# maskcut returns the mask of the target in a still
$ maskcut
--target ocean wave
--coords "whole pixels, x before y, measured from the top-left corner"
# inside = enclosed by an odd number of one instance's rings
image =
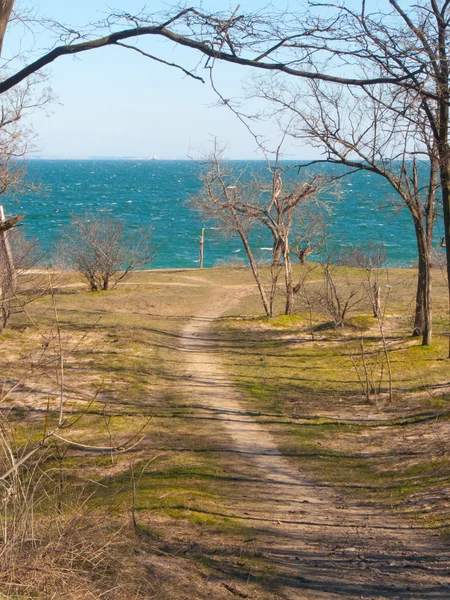
[[[197,166],[187,161],[171,162],[153,161],[137,164],[125,161],[83,161],[75,162],[63,161],[30,161],[28,165],[28,180],[42,183],[44,193],[30,193],[21,197],[3,197],[5,208],[11,212],[17,209],[16,199],[26,216],[26,233],[39,239],[44,249],[49,248],[60,233],[61,224],[66,225],[74,210],[78,215],[91,211],[101,212],[125,220],[133,228],[139,225],[149,228],[153,224],[153,236],[159,245],[173,246],[177,251],[177,255],[161,252],[154,263],[155,267],[192,266],[198,257],[199,215],[184,202],[200,189]],[[390,264],[412,264],[416,256],[414,232],[408,212],[393,214],[391,210],[380,210],[379,206],[385,199],[390,189],[382,181],[363,173],[356,173],[342,187],[342,200],[335,205],[329,231],[332,241],[350,246],[379,240],[381,226],[383,237],[391,241],[388,256]],[[226,260],[239,253],[245,254],[237,238],[223,239],[211,233],[205,244],[205,259],[212,263],[220,259]],[[261,254],[272,250],[270,234],[259,232],[251,243]],[[221,229],[215,222],[205,222],[206,228],[212,232]],[[401,235],[401,244],[394,243]],[[261,169],[266,170],[262,160]]]

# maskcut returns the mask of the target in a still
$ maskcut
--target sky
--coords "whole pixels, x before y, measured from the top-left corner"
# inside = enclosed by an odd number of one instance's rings
[[[31,122],[37,136],[35,154],[48,157],[118,157],[123,156],[146,157],[156,156],[162,159],[184,159],[202,151],[207,151],[214,136],[225,145],[227,157],[239,159],[260,158],[253,138],[227,107],[217,106],[217,98],[209,86],[187,77],[181,72],[121,48],[106,48],[87,52],[76,57],[64,57],[54,62],[46,72],[55,100],[45,111],[35,111],[31,116]],[[79,0],[75,2],[56,0],[39,0],[38,5],[41,14],[72,25],[80,25],[98,20],[108,12],[108,5],[102,0]],[[228,65],[218,65],[218,80],[226,98],[240,95],[242,83],[251,76],[249,69]],[[187,66],[196,65],[196,53],[153,38],[142,43],[148,52],[163,54],[166,60],[178,60]],[[19,45],[23,47],[31,41],[30,33],[19,27],[8,30],[2,57],[12,56]],[[114,7],[139,12],[144,3],[134,0],[116,0]],[[311,150],[290,145],[286,149],[290,158],[311,158]],[[258,131],[272,140],[278,140],[278,132],[274,124],[266,123]],[[266,5],[256,0],[244,0],[239,2],[243,11],[256,10]],[[50,42],[47,34],[40,32],[32,39],[37,48],[46,48]],[[203,5],[210,10],[227,10],[230,4],[211,0]],[[146,7],[161,11],[171,5],[153,1]],[[29,5],[27,0],[17,0],[18,8]],[[281,3],[276,8],[284,8]]]

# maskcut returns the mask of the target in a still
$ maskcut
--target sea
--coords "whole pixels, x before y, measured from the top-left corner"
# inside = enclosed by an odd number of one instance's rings
[[[30,160],[27,164],[27,181],[32,184],[26,193],[7,195],[1,199],[7,215],[25,214],[23,230],[26,236],[38,240],[45,254],[45,262],[49,266],[56,262],[58,242],[62,239],[73,215],[82,216],[87,214],[122,219],[128,232],[143,227],[147,229],[157,250],[156,258],[149,268],[194,268],[199,266],[199,241],[202,227],[205,226],[204,267],[245,262],[244,250],[236,237],[225,237],[215,222],[205,220],[190,204],[189,200],[201,191],[201,166],[190,160]],[[364,247],[373,243],[384,244],[389,266],[412,266],[418,261],[412,219],[406,208],[399,208],[398,198],[382,177],[362,170],[342,178],[339,184],[339,194],[326,198],[333,206],[329,221],[329,243],[336,251],[355,246]],[[265,161],[230,161],[231,168],[242,177],[264,176],[267,172]],[[252,245],[258,260],[270,259],[270,236],[262,230],[252,235]],[[292,183],[306,175],[292,168],[288,176]],[[434,238],[439,241],[443,228],[439,217]],[[324,165],[319,168],[328,176],[334,166]]]

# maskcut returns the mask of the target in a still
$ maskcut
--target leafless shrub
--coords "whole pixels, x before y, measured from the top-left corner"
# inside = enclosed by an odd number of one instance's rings
[[[110,600],[124,600],[147,597],[152,587],[145,574],[130,566],[130,548],[134,543],[133,528],[109,521],[101,511],[78,507],[72,510],[65,510],[64,515],[53,513],[51,518],[33,520],[33,530],[21,528],[22,523],[16,522],[17,529],[2,545],[0,556],[0,566],[2,573],[0,584],[0,598],[66,598],[70,600],[81,600],[104,597],[105,589]],[[28,511],[41,510],[34,499],[30,497]]]
[[[349,247],[341,250],[335,262],[338,265],[370,270],[382,268],[386,263],[387,257],[384,243],[370,242],[364,245],[358,245]]]
[[[68,229],[63,236],[59,251],[63,260],[72,267],[79,271],[89,285],[91,291],[107,290],[112,288],[122,281],[134,270],[146,267],[155,259],[156,251],[150,240],[149,232],[143,228],[133,231],[126,230],[122,221],[101,217],[91,214],[87,214],[81,217],[74,216]]]
[[[93,482],[72,484],[69,490],[65,483],[69,471],[65,461],[69,448],[96,453],[107,453],[112,457],[132,449],[142,441],[145,426],[115,446],[111,443],[112,433],[108,425],[107,445],[88,445],[75,434],[97,398],[98,392],[92,397],[67,386],[65,374],[67,364],[83,342],[85,335],[65,335],[60,328],[55,296],[53,294],[54,324],[44,328],[31,321],[36,340],[28,355],[22,351],[20,366],[15,363],[11,372],[3,371],[0,389],[0,528],[2,539],[0,550],[0,597],[4,590],[6,597],[61,597],[78,600],[90,597],[99,597],[108,589],[108,597],[119,600],[140,597],[138,588],[144,580],[138,582],[128,575],[126,563],[126,541],[133,531],[93,511]],[[16,412],[27,411],[32,402],[32,417],[19,416]],[[40,397],[34,390],[39,387]]]
[[[42,252],[37,241],[27,239],[17,226],[6,231],[0,232],[0,252],[1,308],[0,331],[6,326],[12,314],[22,312],[25,306],[35,299],[43,295],[48,290],[48,281],[38,268],[42,257]]]
[[[359,340],[359,344],[356,350],[352,350],[347,340],[343,338],[347,349],[347,353],[352,364],[367,402],[371,403],[373,399],[377,407],[380,396],[383,390],[383,385],[387,385],[387,393],[389,402],[393,402],[393,376],[390,357],[390,350],[385,331],[385,317],[390,294],[390,285],[383,304],[376,287],[371,278],[372,271],[368,271],[367,282],[364,286],[373,310],[380,336],[380,342],[373,342],[368,346],[362,334]]]
[[[244,259],[236,257],[227,259],[220,259],[216,262],[215,267],[218,268],[223,268],[244,269],[248,267]]]
[[[294,288],[294,292],[297,296],[302,306],[306,308],[308,315],[311,339],[314,339],[314,321],[313,316],[318,304],[318,297],[317,290],[312,285],[312,280],[320,267],[318,264],[310,263],[302,267],[297,283]]]
[[[386,337],[385,328],[386,311],[389,299],[391,286],[387,285],[387,294],[382,298],[379,276],[380,268],[385,262],[386,256],[383,244],[377,243],[370,243],[365,246],[357,246],[341,251],[333,262],[341,266],[364,269],[366,274],[365,279],[357,289],[348,282],[347,291],[339,290],[329,264],[323,265],[325,276],[325,298],[322,302],[335,322],[336,326],[343,325],[345,316],[352,307],[364,301],[369,303],[378,328],[380,340],[376,342],[372,340],[369,344],[362,334],[355,349],[351,345],[343,332],[342,339],[362,390],[367,402],[374,400],[377,407],[379,397],[382,392],[383,385],[387,384],[388,398],[392,403],[393,395],[393,378],[391,366],[389,345]]]
[[[363,287],[366,289],[366,296],[369,300],[372,307],[374,317],[381,318],[381,288],[379,282],[378,271],[386,262],[387,257],[384,245],[383,243],[371,242],[363,246],[359,245],[341,250],[335,264],[356,268],[365,269],[367,273],[367,277]]]
[[[355,287],[348,279],[343,283],[338,281],[335,275],[335,267],[328,262],[326,263],[320,263],[323,277],[323,284],[317,295],[317,301],[324,311],[332,320],[336,328],[343,327],[345,318],[350,310],[360,303],[363,299],[360,286]]]

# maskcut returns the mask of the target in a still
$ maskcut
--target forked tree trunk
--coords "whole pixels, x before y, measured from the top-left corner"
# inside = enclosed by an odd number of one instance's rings
[[[283,249],[284,247],[282,239],[276,237],[272,230],[272,234],[274,238],[273,245],[272,255],[271,274],[271,285],[269,301],[270,309],[270,313],[273,317],[274,303],[277,292],[278,280],[281,268],[281,257],[283,253]]]
[[[247,238],[243,232],[239,231],[239,233],[248,257],[253,275],[257,284],[257,285],[263,305],[266,315],[266,316],[273,317],[273,311],[272,306],[268,303],[264,288],[260,277],[259,272],[250,247]]]
[[[274,308],[274,304],[277,292],[279,274],[280,276],[281,267],[280,265],[276,266],[272,265],[271,268],[271,284],[269,298],[270,313],[273,317]]]

